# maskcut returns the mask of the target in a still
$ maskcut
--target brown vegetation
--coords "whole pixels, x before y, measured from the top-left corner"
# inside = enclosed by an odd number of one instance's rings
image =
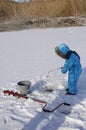
[[[25,3],[17,3],[7,0],[0,0],[0,20],[18,19],[35,18],[49,18],[60,17],[64,16],[62,17],[75,16],[86,15],[86,0],[48,0],[44,1],[44,0],[39,1],[39,0],[28,2],[30,3],[23,2]]]
[[[39,28],[54,27],[62,27],[67,26],[65,27],[72,26],[82,26],[86,25],[86,0],[31,0],[31,2],[25,3],[27,2],[19,3],[13,2],[13,0],[0,0],[0,32],[2,31],[6,31],[19,30],[32,28],[41,27]],[[68,17],[71,16],[73,17]]]

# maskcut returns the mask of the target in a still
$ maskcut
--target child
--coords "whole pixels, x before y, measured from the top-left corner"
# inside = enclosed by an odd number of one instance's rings
[[[69,74],[68,72],[68,88],[66,89],[67,93],[65,94],[70,95],[76,95],[77,93],[77,83],[80,75],[82,71],[82,67],[80,61],[80,56],[74,51],[70,50],[70,49],[66,44],[62,44],[57,47],[55,49],[56,54],[65,59],[65,63],[63,67],[61,68],[61,72],[65,74],[68,70]]]

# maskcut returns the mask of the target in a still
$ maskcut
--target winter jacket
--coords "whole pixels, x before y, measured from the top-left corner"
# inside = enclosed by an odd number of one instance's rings
[[[66,44],[62,44],[58,47],[57,47],[56,51],[59,52],[56,54],[58,54],[63,58],[65,58],[65,63],[61,70],[61,72],[65,74],[67,71],[68,73],[68,87],[69,93],[74,94],[78,93],[77,92],[77,83],[80,75],[82,71],[82,67],[80,62],[80,58],[78,54],[74,51],[71,51],[67,45]]]

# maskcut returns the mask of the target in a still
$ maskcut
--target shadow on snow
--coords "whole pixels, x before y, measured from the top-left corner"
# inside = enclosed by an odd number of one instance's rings
[[[57,130],[65,121],[65,117],[68,115],[62,114],[58,111],[58,109],[52,113],[48,113],[41,111],[42,112],[37,112],[35,117],[30,120],[31,121],[27,123],[29,124],[26,124],[22,130],[35,130],[33,129],[38,130]],[[54,106],[56,106],[52,104],[63,101],[67,102],[71,104],[70,111],[71,111],[73,106],[77,104],[81,104],[81,103],[86,97],[86,85],[85,87],[86,83],[86,68],[83,68],[83,70],[78,83],[78,94],[75,96],[67,96],[65,95],[65,91],[63,90],[59,90],[58,97],[56,95],[56,99],[49,105]],[[40,84],[41,81],[40,81],[35,84],[37,88],[38,84],[40,86],[45,84],[45,81],[43,81],[42,80],[42,84]],[[34,90],[36,89],[32,90],[32,91],[36,91]],[[79,128],[81,127],[79,126],[78,126]]]

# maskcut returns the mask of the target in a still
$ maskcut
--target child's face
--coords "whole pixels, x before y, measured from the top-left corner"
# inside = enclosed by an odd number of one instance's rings
[[[56,54],[62,58],[66,59],[65,58],[65,57],[59,50],[57,46],[55,49]]]

